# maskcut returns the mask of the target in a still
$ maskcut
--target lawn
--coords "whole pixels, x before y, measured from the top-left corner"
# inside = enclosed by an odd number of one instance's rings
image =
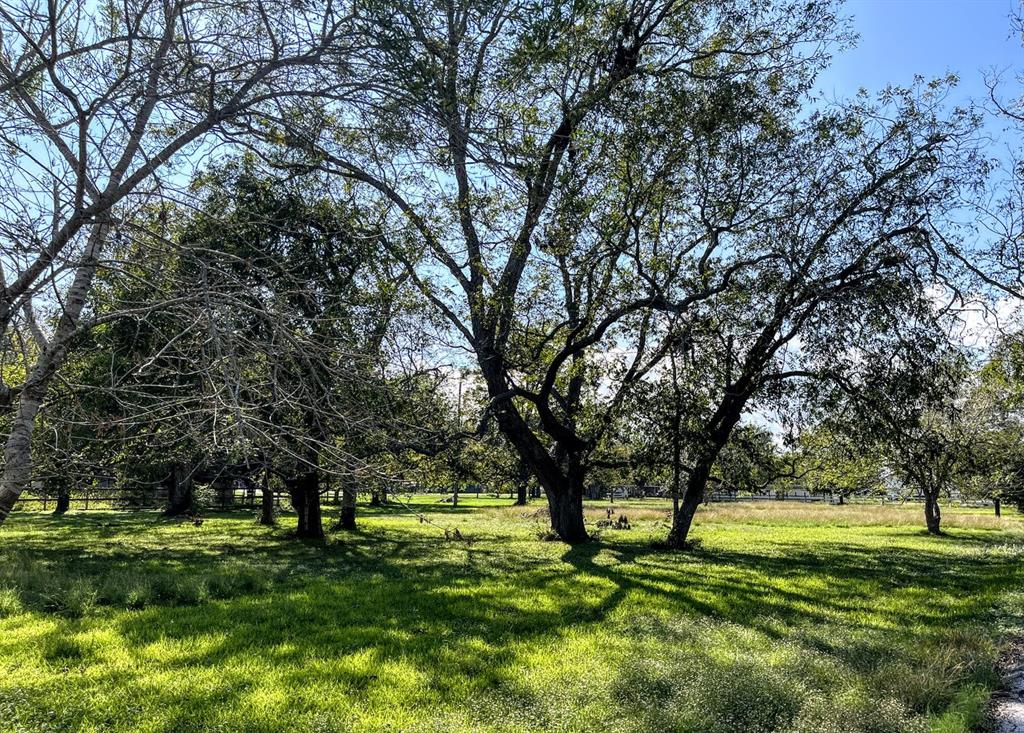
[[[918,507],[734,505],[702,509],[694,532],[702,546],[688,553],[658,551],[651,540],[664,535],[665,506],[651,502],[615,504],[631,520],[631,530],[604,530],[598,541],[574,548],[538,539],[545,525],[537,503],[524,510],[501,500],[466,500],[457,508],[421,501],[422,519],[401,506],[362,510],[358,533],[331,533],[326,544],[304,544],[287,537],[294,518],[284,515],[279,529],[262,528],[246,513],[208,516],[202,525],[162,522],[153,514],[71,513],[61,519],[22,510],[0,529],[0,731],[627,731],[864,733],[972,730],[983,717],[1001,637],[1016,629],[1024,609],[1024,522],[1017,515],[997,519],[975,510],[946,510],[947,537],[926,536]],[[592,522],[605,517],[605,504],[587,510]],[[458,529],[465,540],[446,539],[444,529]]]

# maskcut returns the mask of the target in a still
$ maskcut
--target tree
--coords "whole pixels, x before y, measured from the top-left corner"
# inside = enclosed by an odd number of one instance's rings
[[[5,41],[0,67],[0,157],[3,208],[0,217],[0,247],[3,257],[0,327],[6,335],[20,318],[38,340],[38,353],[21,384],[3,386],[5,399],[16,403],[5,447],[5,466],[0,481],[0,523],[7,515],[31,477],[30,445],[36,418],[56,370],[66,357],[69,342],[87,325],[87,300],[109,244],[128,227],[139,205],[172,191],[176,164],[186,165],[201,156],[212,135],[224,133],[243,118],[251,125],[268,112],[280,113],[290,100],[314,93],[328,98],[343,76],[347,18],[330,3],[316,10],[284,0],[259,0],[246,4],[184,0],[116,4],[23,1],[0,7],[0,34]],[[35,313],[44,304],[54,312],[52,332],[44,334]],[[328,60],[336,72],[330,82],[322,72]]]
[[[970,373],[968,361],[948,339],[931,342],[922,332],[914,338],[908,338],[898,347],[858,355],[859,365],[856,374],[836,383],[836,391],[822,401],[821,408],[830,414],[828,423],[832,429],[840,430],[865,453],[880,456],[888,474],[923,501],[926,528],[932,534],[941,534],[941,496],[951,494],[975,468],[980,418],[966,399]]]
[[[187,491],[176,498],[174,488],[191,486],[193,473],[210,474],[216,467],[249,466],[249,473],[263,471],[264,523],[273,520],[269,473],[286,486],[299,517],[298,536],[322,538],[320,503],[325,474],[341,476],[348,509],[354,512],[351,483],[391,441],[377,440],[386,428],[395,437],[417,417],[401,413],[410,403],[397,369],[384,370],[395,321],[410,312],[387,257],[373,257],[374,233],[356,229],[345,205],[325,197],[316,178],[275,179],[244,158],[211,171],[193,184],[199,199],[196,210],[182,214],[167,237],[132,245],[145,250],[124,254],[133,267],[103,274],[96,292],[96,314],[136,312],[137,319],[117,318],[87,333],[92,349],[67,365],[63,375],[81,394],[63,409],[74,425],[93,432],[93,443],[113,459],[130,457],[131,471],[156,463],[170,479],[171,513],[186,511],[192,502]],[[117,433],[95,436],[100,425],[117,423]]]
[[[692,307],[682,323],[694,369],[705,375],[690,451],[693,466],[669,536],[669,545],[683,546],[716,460],[745,413],[752,409],[784,408],[794,392],[812,397],[824,381],[843,380],[859,368],[853,356],[862,348],[888,348],[906,338],[932,343],[940,331],[929,289],[936,266],[927,220],[937,221],[954,206],[960,187],[970,182],[971,141],[976,119],[957,110],[946,117],[942,108],[947,83],[940,81],[906,90],[889,89],[877,105],[862,98],[850,106],[789,120],[787,130],[756,130],[735,144],[732,154],[704,165],[706,198],[702,213],[707,238],[718,241],[716,267],[733,273],[726,287]]]
[[[801,483],[814,493],[826,493],[838,498],[841,505],[848,497],[858,494],[877,494],[885,490],[885,465],[883,453],[879,448],[860,441],[841,425],[831,425],[827,422],[801,432],[797,449],[797,461],[804,476]]]
[[[668,1],[664,2],[531,5],[460,3],[370,3],[359,17],[359,32],[366,40],[365,64],[376,72],[374,82],[349,106],[339,106],[323,124],[306,119],[282,127],[305,165],[318,165],[344,179],[375,209],[385,206],[394,231],[414,231],[416,242],[392,243],[392,252],[405,262],[411,280],[474,357],[488,394],[487,412],[546,492],[553,530],[567,543],[587,540],[581,505],[590,458],[627,393],[659,361],[666,348],[659,322],[727,286],[734,271],[713,265],[715,244],[692,234],[685,221],[695,197],[685,191],[690,166],[700,164],[689,139],[701,134],[720,139],[754,118],[770,124],[806,90],[811,70],[825,57],[828,41],[842,35],[830,3],[761,5]],[[625,357],[596,416],[584,416],[585,371],[595,355],[613,348]],[[535,410],[537,428],[524,416]]]
[[[994,501],[998,515],[1002,501],[1013,503],[1024,512],[1024,343],[1019,335],[1004,335],[997,340],[988,354],[988,361],[978,370],[977,381],[969,401],[972,412],[976,413],[972,472],[967,489],[969,493]]]

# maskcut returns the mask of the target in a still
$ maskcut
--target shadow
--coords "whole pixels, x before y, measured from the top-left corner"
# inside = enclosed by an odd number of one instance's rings
[[[1007,565],[1005,535],[951,531],[947,538],[913,537],[914,543],[886,547],[888,535],[873,527],[857,528],[860,545],[835,540],[807,543],[775,538],[675,553],[651,548],[644,538],[622,533],[572,547],[482,533],[475,543],[446,541],[434,528],[372,525],[330,534],[326,543],[296,542],[285,527],[265,528],[242,514],[208,515],[204,526],[170,525],[151,515],[91,512],[59,518],[32,516],[15,546],[0,532],[3,566],[28,568],[23,575],[0,576],[0,585],[17,585],[34,610],[50,610],[32,598],[50,598],[82,581],[101,589],[120,573],[137,573],[150,588],[168,582],[173,592],[151,598],[138,609],[98,596],[105,625],[140,662],[137,675],[173,679],[196,675],[208,683],[165,692],[165,706],[243,707],[262,673],[287,690],[322,689],[364,700],[400,691],[415,703],[516,689],[526,656],[538,649],[556,651],[580,635],[607,631],[673,643],[673,618],[696,618],[740,626],[771,639],[786,639],[833,658],[840,668],[863,672],[881,664],[895,646],[919,644],[954,627],[992,623],[999,598],[1020,583],[1022,570]],[[91,684],[126,685],[122,671],[91,672]],[[404,507],[385,506],[361,513],[377,518],[409,513]],[[859,637],[828,637],[838,623]],[[169,721],[163,730],[188,729],[184,718]],[[227,576],[251,581],[224,584]],[[865,546],[876,532],[879,546]]]

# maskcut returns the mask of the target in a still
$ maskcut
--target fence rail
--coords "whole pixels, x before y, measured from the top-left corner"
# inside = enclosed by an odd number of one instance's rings
[[[70,498],[70,507],[76,510],[117,510],[130,511],[163,509],[167,504],[167,490],[137,491],[120,491],[108,489],[73,491]],[[923,503],[923,497],[862,496],[844,497],[842,503],[837,495],[819,494],[812,495],[777,492],[758,494],[738,494],[730,492],[711,492],[706,500],[713,503],[772,502],[786,502],[828,504],[853,503],[860,504]],[[233,490],[218,491],[202,500],[202,505],[213,510],[249,509],[259,506],[262,500],[262,491],[253,489],[237,488]],[[51,492],[30,491],[23,494],[18,501],[18,505],[40,505],[44,511],[57,506],[58,494]],[[594,501],[653,500],[669,498],[667,494],[657,495],[648,494],[622,495],[609,491],[603,491],[589,499]],[[483,494],[495,497],[515,498],[515,492],[479,491],[474,488],[467,491],[460,491],[461,496],[478,498]],[[327,489],[322,496],[322,503],[328,507],[341,504],[341,489]],[[953,498],[945,501],[958,506],[993,507],[992,500],[968,500]],[[442,493],[428,488],[411,491],[407,488],[393,493],[404,495],[430,495]],[[273,490],[275,507],[290,503],[287,491]],[[531,498],[537,498],[537,494],[531,492]]]

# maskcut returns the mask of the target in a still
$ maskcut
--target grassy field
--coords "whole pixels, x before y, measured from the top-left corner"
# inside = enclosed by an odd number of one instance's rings
[[[15,513],[0,531],[0,731],[614,731],[880,733],[969,731],[981,724],[1001,635],[1016,629],[1024,610],[1024,523],[1017,515],[997,519],[977,510],[947,510],[948,537],[923,534],[919,507],[732,505],[701,510],[694,533],[703,543],[694,553],[669,553],[650,547],[665,531],[666,507],[651,502],[615,504],[631,521],[631,530],[605,530],[597,542],[574,548],[537,540],[546,523],[536,508],[511,508],[506,500],[468,500],[458,507],[421,503],[427,523],[399,507],[362,511],[360,532],[331,534],[325,545],[289,540],[287,514],[280,529],[265,529],[243,513],[210,516],[201,526],[161,522],[154,514],[72,513],[60,519],[29,512]],[[469,541],[447,540],[442,528],[457,529]],[[605,518],[605,505],[589,508],[590,520]]]

